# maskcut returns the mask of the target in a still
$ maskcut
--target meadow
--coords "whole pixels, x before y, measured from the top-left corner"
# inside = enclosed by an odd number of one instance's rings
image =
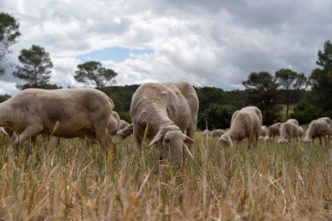
[[[192,157],[186,154],[185,165],[181,169],[174,168],[168,161],[160,162],[155,148],[144,146],[140,159],[133,152],[131,137],[118,146],[116,154],[107,154],[97,145],[87,147],[84,141],[79,139],[62,140],[60,147],[54,147],[52,143],[43,143],[40,139],[30,155],[23,149],[18,152],[14,151],[8,137],[0,137],[0,220],[170,220],[332,220],[332,148],[328,146],[319,146],[318,143],[306,146],[299,142],[294,141],[288,145],[278,145],[275,141],[271,143],[260,142],[257,148],[248,150],[245,142],[226,149],[219,147],[216,138],[204,139],[202,133],[197,133]]]

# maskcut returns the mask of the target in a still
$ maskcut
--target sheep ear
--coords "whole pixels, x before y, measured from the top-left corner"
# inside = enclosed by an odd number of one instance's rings
[[[188,145],[190,145],[194,144],[194,140],[186,135],[185,136],[184,143]]]
[[[158,141],[163,138],[164,134],[163,130],[161,128],[151,141],[148,146],[150,146],[154,144]]]

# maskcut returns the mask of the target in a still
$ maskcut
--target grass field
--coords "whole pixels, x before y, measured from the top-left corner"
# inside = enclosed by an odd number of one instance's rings
[[[132,151],[132,140],[128,139],[118,147],[116,156],[106,155],[98,145],[86,147],[84,141],[78,139],[63,141],[60,147],[56,148],[49,144],[43,144],[39,141],[31,154],[27,155],[24,150],[14,153],[8,138],[0,137],[0,220],[332,220],[332,148],[327,146],[321,147],[317,144],[306,146],[296,142],[289,145],[281,146],[276,143],[262,143],[255,149],[248,150],[245,142],[233,148],[223,149],[218,146],[217,139],[204,140],[201,134],[197,134],[192,159],[188,156],[182,169],[176,169],[167,163],[159,163],[156,150],[152,147],[145,147],[141,158],[137,158]]]

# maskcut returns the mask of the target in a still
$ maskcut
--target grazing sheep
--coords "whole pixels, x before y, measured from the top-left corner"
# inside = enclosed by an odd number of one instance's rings
[[[319,118],[325,121],[327,123],[332,127],[332,119],[328,117],[321,117],[323,118]]]
[[[260,130],[261,130],[262,122],[261,114],[258,108],[251,106],[248,108],[243,108],[240,110],[235,112],[232,117],[231,126],[229,130],[221,136],[220,135],[219,141],[222,146],[229,147],[233,147],[233,140],[240,141],[247,138],[248,140],[248,149],[252,146],[256,146],[258,141]]]
[[[211,132],[213,132],[208,129],[205,129],[203,133],[204,134],[204,138],[207,138],[211,136]]]
[[[279,138],[278,143],[283,144],[289,143],[289,141],[293,138],[299,139],[298,138],[300,134],[299,126],[294,123],[294,121],[289,121],[288,119],[288,121],[281,124],[279,130],[280,137]]]
[[[121,119],[119,123],[119,124],[118,130],[121,130],[127,127],[128,125],[129,127],[129,123],[126,121]]]
[[[266,141],[270,141],[274,139],[274,137],[279,135],[279,130],[281,123],[276,123],[272,125],[270,125],[267,129],[267,134],[265,138]]]
[[[319,138],[320,145],[322,145],[322,138],[323,138],[326,145],[328,144],[328,136],[331,136],[332,134],[332,121],[330,121],[331,119],[324,117],[325,118],[320,118],[316,120],[314,120],[310,123],[305,135],[304,142],[306,143],[313,142],[315,138]]]
[[[248,106],[241,109],[242,110],[244,110],[254,112],[258,117],[260,121],[261,126],[263,123],[263,117],[261,112],[260,109],[255,106]],[[236,116],[239,111],[239,110],[238,110],[234,112],[231,119],[231,125],[233,121],[233,120]]]
[[[115,111],[112,111],[112,113],[109,120],[108,127],[108,131],[112,138],[112,139],[116,139],[115,136],[118,132],[119,131],[125,128],[129,125],[129,123],[121,119],[120,118],[119,114]],[[131,133],[127,135],[129,136]]]
[[[120,119],[119,115],[116,111],[112,111],[112,112],[108,120],[108,132],[111,136],[115,135],[119,128],[120,124]]]
[[[215,129],[214,131],[213,129],[211,136],[214,137],[219,137],[225,133],[225,130],[219,129]]]
[[[299,122],[295,119],[288,119],[286,122],[292,123],[298,126],[299,128]]]
[[[204,136],[205,138],[210,137],[219,137],[225,133],[225,130],[219,129],[217,129],[210,131],[206,129],[205,131],[204,129]]]
[[[15,131],[17,135],[14,142],[16,144],[20,144],[27,139],[31,138],[35,140],[37,134],[51,134],[58,137],[82,137],[87,136],[91,138],[95,138],[106,145],[107,131],[108,120],[114,106],[112,100],[105,94],[95,89],[83,88],[85,89],[60,89],[54,90],[32,89],[27,89],[22,91],[16,96],[7,100],[0,104],[0,125],[11,131]]]
[[[261,126],[261,127],[259,139],[260,140],[264,140],[264,139],[267,135],[267,127],[265,125]]]
[[[133,126],[134,146],[138,154],[141,150],[141,142],[146,138],[150,141],[149,145],[158,144],[158,149],[161,150],[162,155],[170,155],[174,162],[178,163],[182,162],[183,156],[183,146],[184,144],[192,145],[196,127],[199,103],[197,95],[193,87],[189,84],[185,82],[176,82],[172,83],[147,83],[140,86],[133,95],[130,109],[130,113],[133,124],[122,130],[130,130]]]
[[[299,137],[303,137],[304,133],[304,129],[300,126],[298,127],[299,131]]]
[[[117,143],[124,139],[132,134],[133,134],[133,124],[128,124],[127,126],[123,128],[118,130],[115,136],[112,137],[112,140],[116,143]]]

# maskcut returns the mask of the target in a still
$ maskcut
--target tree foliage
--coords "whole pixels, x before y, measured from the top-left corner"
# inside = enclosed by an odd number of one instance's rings
[[[112,83],[114,82],[114,78],[118,75],[116,72],[111,69],[106,69],[108,68],[103,67],[101,63],[96,61],[89,61],[84,63],[77,66],[78,70],[75,72],[75,76],[74,76],[77,81],[80,82],[88,84],[95,84],[98,89],[104,88],[107,84],[108,83]]]
[[[224,105],[216,103],[211,103],[207,108],[203,110],[198,119],[198,128],[203,129],[205,129],[207,123],[208,129],[219,129],[224,128],[222,129],[229,128],[230,126],[230,121],[233,113],[236,109],[234,106],[230,105]]]
[[[6,13],[0,12],[0,74],[4,74],[4,60],[5,56],[9,53],[9,47],[16,42],[17,39],[20,35],[19,29],[19,25],[15,19],[10,15]]]
[[[277,104],[277,89],[278,85],[275,81],[272,75],[267,72],[264,71],[260,72],[254,72],[249,75],[248,80],[242,82],[246,89],[246,105],[252,105],[257,106],[262,112],[265,125],[266,124],[271,124],[279,119],[279,112],[280,108]]]
[[[25,82],[25,84],[21,85],[17,85],[17,87],[22,89],[29,88],[49,88],[49,81],[51,73],[51,69],[53,65],[50,58],[49,53],[46,52],[44,48],[36,45],[32,45],[31,49],[22,49],[20,54],[18,58],[22,65],[22,66],[17,65],[16,70],[13,74],[16,77]]]
[[[0,95],[0,103],[5,101],[9,99],[10,97],[11,99],[11,96],[7,94],[3,94],[5,95]]]
[[[320,108],[324,113],[332,109],[332,101],[331,97],[332,93],[332,45],[330,41],[326,41],[324,45],[324,51],[319,50],[318,54],[318,58],[316,63],[319,67],[314,69],[310,77],[310,82],[312,91],[311,95],[313,104]]]
[[[275,81],[278,83],[279,87],[285,90],[286,100],[285,98],[286,104],[286,111],[285,115],[286,119],[288,119],[289,107],[291,101],[290,100],[290,91],[293,90],[298,90],[306,86],[307,82],[307,80],[306,76],[302,73],[298,73],[290,69],[283,69],[285,68],[278,70],[275,74]]]

